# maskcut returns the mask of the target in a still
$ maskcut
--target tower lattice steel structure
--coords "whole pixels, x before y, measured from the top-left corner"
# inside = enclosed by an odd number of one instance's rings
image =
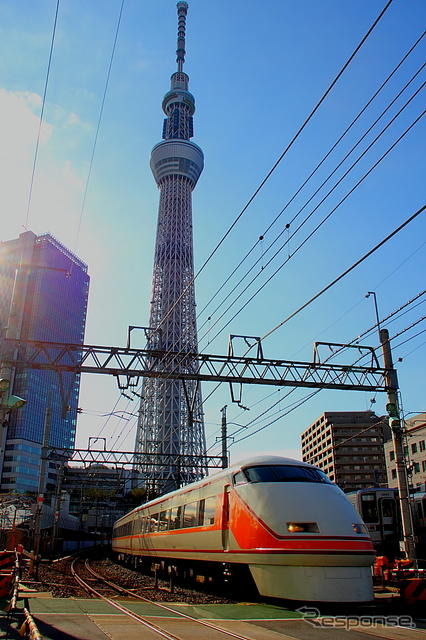
[[[177,71],[171,75],[171,88],[163,98],[162,107],[166,116],[163,127],[163,141],[153,147],[150,165],[160,192],[160,198],[153,275],[148,348],[165,351],[164,364],[167,370],[167,353],[173,351],[181,354],[183,372],[189,372],[195,365],[189,354],[198,352],[195,305],[192,223],[192,192],[203,169],[203,154],[201,149],[189,139],[193,136],[194,97],[188,90],[189,76],[184,72],[186,15],[188,7],[187,2],[178,2]],[[200,388],[193,381],[148,378],[144,380],[135,448],[137,467],[145,472],[149,487],[157,492],[169,491],[204,476],[206,472],[202,462],[206,449]]]

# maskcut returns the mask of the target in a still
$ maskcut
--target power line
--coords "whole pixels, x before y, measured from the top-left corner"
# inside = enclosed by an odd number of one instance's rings
[[[297,212],[286,226],[276,237],[262,254],[233,288],[216,308],[212,313],[210,317],[214,315],[262,259],[278,240],[291,226],[305,208],[357,147],[405,90],[423,69],[426,65],[425,62],[389,104],[385,109],[361,137],[327,177]],[[403,106],[387,124],[382,130],[358,157],[301,223],[297,228],[279,248],[274,254],[244,289],[241,293],[213,325],[208,329],[211,330],[235,302],[262,273],[277,256],[324,202],[333,192],[356,165],[370,149],[380,138],[396,119],[423,88],[425,84],[424,82]],[[205,321],[201,328],[207,323]]]
[[[286,210],[291,203],[314,175],[354,125],[385,86],[424,37],[425,32],[423,32],[379,87],[328,151],[297,190],[280,211],[259,238],[252,246],[227,278],[198,314],[199,318],[207,308],[251,254],[255,248],[261,241]],[[262,258],[265,253],[262,251]],[[408,83],[402,91],[408,86]],[[410,81],[414,79],[415,75]]]
[[[50,48],[45,83],[42,102],[42,107],[40,116],[38,132],[34,156],[29,192],[28,196],[26,216],[24,228],[28,230],[29,217],[32,195],[36,166],[37,162],[39,145],[43,120],[48,84],[49,80],[52,57],[55,38],[59,6],[59,0],[57,1]]]
[[[407,343],[413,339],[426,332],[426,329],[423,330],[415,334],[404,341],[394,346],[396,347],[393,348],[397,348]],[[426,318],[422,318],[423,321]]]
[[[341,68],[329,86],[291,140],[261,182],[220,240],[211,252],[193,278],[187,285],[184,290],[162,319],[157,329],[166,320],[183,297],[216,253],[260,191],[269,179],[298,138],[326,98],[363,45],[386,12],[393,0],[388,0],[385,6],[368,30],[350,56]]]
[[[88,173],[85,186],[82,202],[79,220],[77,228],[76,239],[75,245],[78,246],[81,227],[89,185],[99,133],[103,113],[110,77],[114,57],[115,53],[119,30],[121,22],[122,14],[125,0],[122,0],[117,23],[115,33],[112,50],[109,63],[105,85],[99,114],[98,118],[96,131],[92,150]]]
[[[426,345],[426,341],[424,342],[423,342],[405,355],[401,357],[398,358],[399,361],[401,361],[405,360],[408,356],[412,354],[418,350],[422,347]]]
[[[309,394],[300,400],[295,406],[290,408],[276,418],[265,425],[231,443],[233,445],[238,443],[258,433],[287,415],[301,406],[310,399],[321,391],[323,389],[317,389],[317,390]],[[417,324],[426,319],[426,316],[419,319],[414,323],[397,334],[396,333],[389,341],[395,340],[394,339],[407,331]],[[396,348],[416,337],[426,332],[426,329],[409,338],[395,347]],[[358,362],[359,358],[354,364]],[[234,434],[230,434],[231,437]]]
[[[420,298],[426,294],[426,289],[421,291],[389,314],[385,318],[381,319],[380,324],[383,325],[390,319],[400,317],[408,312],[403,310],[410,306]],[[328,356],[324,361],[327,362],[335,357],[349,346],[358,343],[360,339],[366,337],[372,332],[376,330],[378,325],[376,323],[354,338],[344,346],[339,349]],[[261,415],[263,416],[279,404],[290,395],[298,389],[296,388],[292,388],[282,397],[279,400],[263,411]],[[259,400],[253,404],[251,408],[264,401],[276,393],[277,391],[274,392]],[[212,396],[219,387],[221,383],[218,383],[206,399],[204,400],[203,404]],[[242,427],[245,429],[258,420],[261,416],[259,415]],[[241,431],[241,428],[229,435],[232,437]],[[206,451],[210,451],[216,444],[212,444]],[[415,308],[424,301],[412,307]],[[365,356],[361,356],[356,362],[357,362]]]
[[[236,444],[258,433],[287,415],[301,406],[310,399],[321,391],[321,389],[317,389],[306,396],[300,400],[296,406],[293,406],[282,414],[273,420],[268,423],[269,424],[264,425],[253,432],[242,437],[232,443],[232,445]]]
[[[260,340],[264,340],[294,317],[336,284],[385,244],[421,214],[426,209],[426,205],[424,205],[415,212],[406,220],[383,239],[336,278],[320,291],[312,297],[305,303],[264,335]]]
[[[370,168],[323,219],[308,235],[298,246],[293,252],[268,278],[251,296],[233,316],[227,322],[216,334],[212,340],[214,340],[244,309],[275,276],[285,265],[308,241],[317,231],[334,213],[343,203],[393,149],[416,124],[423,117],[426,112],[424,110],[414,121],[385,152]],[[255,279],[254,277],[252,280],[238,296],[232,305],[236,302],[252,283]],[[314,300],[310,300],[306,305],[302,306],[301,310]],[[293,315],[284,321],[286,322],[294,316]],[[369,256],[367,254],[363,259]],[[340,277],[344,277],[345,273]],[[294,315],[299,312],[297,310]],[[224,314],[218,319],[220,320]],[[257,344],[255,343],[251,348]],[[297,232],[297,229],[293,234]]]
[[[209,328],[208,332],[203,335],[201,340],[205,338],[209,332],[226,314],[229,310],[273,261],[296,234],[300,230],[357,164],[363,157],[379,139],[422,89],[426,83],[423,83],[380,132],[345,172],[314,208],[303,220],[292,234],[278,249],[274,254],[255,276],[250,281],[214,323]],[[293,217],[290,222],[286,227],[291,225],[303,210],[358,145],[406,88],[414,79],[426,65],[424,64],[420,68],[370,127],[317,189]],[[258,260],[251,267],[227,295],[214,311],[212,315],[217,311],[239,286],[267,252],[277,241],[281,237],[285,230],[282,230]],[[306,241],[306,239],[287,259],[280,267],[278,271],[296,254]],[[314,231],[315,233],[327,219],[327,216],[321,224]],[[379,159],[379,163],[387,154],[387,153]],[[220,332],[214,336],[213,341],[219,334]],[[311,233],[308,238],[312,237],[313,233]],[[388,152],[395,146],[394,144]],[[275,272],[272,277],[274,277],[277,272]],[[265,282],[269,283],[270,279]],[[205,322],[201,328],[207,323]],[[234,315],[231,322],[235,317]]]
[[[402,311],[426,294],[426,290],[423,290],[381,320],[381,325],[391,318],[400,317],[406,313],[407,311],[400,313]],[[281,403],[284,399],[297,390],[296,388],[293,388],[276,402],[266,409],[259,415],[242,427],[230,434],[230,437],[233,437],[244,429],[244,430],[254,423],[254,424],[263,416],[270,411],[276,406]],[[350,346],[357,343],[362,337],[366,337],[377,328],[377,323],[376,323],[350,341],[347,346]],[[327,362],[346,349],[346,346],[343,346],[324,360]],[[422,318],[405,329],[402,333],[408,330],[425,318]],[[269,395],[255,403],[251,408],[252,408],[269,397],[274,394],[269,394]],[[400,333],[394,336],[389,340],[392,340],[402,334]],[[265,427],[277,421],[275,420],[268,423]],[[309,394],[304,401],[306,401],[312,396]],[[207,451],[211,450],[214,446],[214,444],[209,447]],[[361,356],[354,364],[355,364],[365,356]],[[295,403],[292,403],[285,408],[291,407]],[[412,337],[413,338],[424,332],[421,332]],[[419,303],[412,308],[416,308]],[[301,405],[298,403],[296,408]],[[280,414],[279,419],[282,415]],[[217,387],[213,390],[215,391]],[[277,393],[276,391],[272,393]]]

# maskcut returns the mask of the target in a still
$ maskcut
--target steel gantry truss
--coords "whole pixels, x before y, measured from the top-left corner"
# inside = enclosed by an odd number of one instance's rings
[[[53,447],[49,447],[46,453],[46,458],[51,460],[71,462],[89,466],[93,464],[105,464],[117,467],[134,467],[134,463],[135,451],[111,451],[91,449],[69,449]],[[154,469],[169,464],[183,469],[187,466],[196,467],[201,470],[206,468],[213,469],[218,469],[222,468],[222,456],[205,455],[201,456],[188,456],[180,454],[172,456],[165,454],[157,460],[143,463]]]
[[[196,353],[168,352],[158,350],[88,345],[33,341],[4,340],[5,347],[3,351],[2,361],[13,367],[43,370],[54,370],[59,373],[65,372],[106,374],[115,376],[120,390],[138,385],[140,378],[161,378],[175,380],[187,380],[312,388],[377,392],[387,392],[386,372],[373,357],[370,366],[332,364],[315,359],[311,362],[303,362],[231,355],[216,355]],[[362,349],[374,352],[373,348],[356,346],[357,350]],[[185,370],[189,361],[192,371]],[[15,357],[7,357],[13,352]]]
[[[190,395],[187,380],[195,386],[195,395],[200,381],[229,383],[234,400],[233,384],[252,384],[342,390],[353,390],[373,392],[389,391],[391,383],[390,371],[380,367],[372,347],[316,343],[312,362],[299,362],[264,358],[260,339],[256,339],[256,357],[239,356],[234,354],[233,338],[246,338],[232,335],[228,355],[217,355],[131,348],[129,339],[127,347],[116,347],[2,339],[1,360],[5,365],[18,369],[54,370],[62,377],[65,371],[69,374],[92,373],[114,375],[121,390],[137,386],[142,378],[148,379],[169,380],[182,385],[184,394],[187,398],[188,426],[192,427],[194,396]],[[60,450],[49,447],[48,458],[91,464],[99,462],[116,465],[132,465],[136,471],[142,466],[148,480],[161,476],[163,468],[172,468],[177,485],[186,484],[188,472],[204,477],[208,468],[221,468],[224,458],[195,452],[155,451],[141,447],[133,452],[112,452],[88,450]],[[370,366],[332,364],[320,361],[319,346],[346,348],[352,347],[371,355]],[[66,404],[67,390],[64,389],[63,403]]]

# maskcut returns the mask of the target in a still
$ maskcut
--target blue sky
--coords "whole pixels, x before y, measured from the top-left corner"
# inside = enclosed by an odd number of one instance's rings
[[[161,101],[175,67],[176,13],[174,0],[151,2],[126,0],[79,236],[77,232],[100,106],[121,2],[117,0],[61,0],[28,227],[38,233],[49,231],[88,263],[91,282],[86,343],[124,345],[128,325],[148,325],[158,193],[148,165],[151,147],[161,139],[162,121]],[[216,307],[407,82],[424,62],[425,44],[421,43],[267,235],[265,229],[420,35],[426,12],[424,0],[395,0],[375,31],[196,283],[198,308],[200,312],[248,249],[264,234],[248,261],[199,318],[199,326],[212,317],[199,332],[202,351],[225,354],[229,333],[262,336],[358,259],[424,203],[424,119],[419,122],[294,257],[215,340],[210,340],[255,289],[254,285],[215,327]],[[192,0],[188,11],[186,69],[197,105],[194,141],[204,149],[205,168],[193,196],[195,262],[200,266],[257,187],[385,4],[384,0],[315,0],[255,2],[251,0]],[[0,97],[1,241],[17,236],[23,228],[56,2],[52,0],[0,1]],[[310,361],[313,341],[348,342],[375,323],[373,300],[364,298],[367,290],[375,290],[382,319],[425,288],[426,224],[424,214],[355,271],[264,342],[265,357]],[[298,454],[300,432],[325,410],[369,410],[371,394],[323,391],[287,416],[230,448],[233,459],[263,451]],[[88,374],[82,381],[77,443],[85,448],[89,436],[103,435],[111,448],[133,449],[135,420],[105,419],[118,397],[113,380]],[[264,266],[256,283],[262,283],[422,112],[425,103],[420,92],[268,268],[269,252],[252,271]],[[243,402],[250,412],[231,406],[228,389],[223,386],[204,404],[208,445],[214,444],[220,422],[220,408],[227,403],[229,422],[262,426],[270,421],[267,407],[281,399],[274,412],[305,396],[307,391],[297,390],[286,399],[286,390],[244,387]],[[411,341],[395,349],[405,412],[426,410],[425,373],[426,333],[412,337],[426,328],[424,320],[393,342]],[[422,71],[328,183],[330,188],[425,80]],[[426,314],[422,303],[388,326],[391,337]],[[117,409],[136,413],[136,403],[121,399]],[[327,191],[325,187],[299,217],[308,214]],[[383,413],[386,398],[378,395],[372,409]],[[250,427],[236,435],[235,440],[252,432]],[[213,386],[205,384],[202,393],[207,397]],[[346,363],[358,357],[347,352]]]

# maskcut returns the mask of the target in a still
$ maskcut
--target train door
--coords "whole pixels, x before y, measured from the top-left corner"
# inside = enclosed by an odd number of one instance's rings
[[[399,549],[400,531],[400,526],[398,514],[397,503],[395,497],[382,497],[378,499],[378,508],[380,521],[381,535],[381,545],[379,548],[381,552],[388,557],[392,557],[398,554]]]
[[[382,532],[382,537],[384,541],[394,537],[398,538],[398,524],[396,506],[396,502],[394,498],[384,497],[379,499],[379,507],[380,521]]]
[[[229,545],[229,502],[230,486],[226,485],[224,488],[223,500],[222,513],[222,546],[224,551],[228,551]]]
[[[372,541],[376,547],[380,542],[379,517],[377,505],[376,493],[372,491],[367,493],[360,492],[360,508],[359,510],[364,521],[368,528]]]

